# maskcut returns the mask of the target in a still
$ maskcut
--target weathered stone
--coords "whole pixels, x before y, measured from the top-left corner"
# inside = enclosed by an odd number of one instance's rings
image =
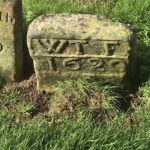
[[[33,21],[29,27],[28,32],[27,39],[29,51],[32,58],[33,58],[35,71],[37,79],[37,83],[38,89],[42,90],[51,91],[51,85],[60,80],[71,78],[75,78],[81,76],[95,76],[101,78],[110,78],[119,79],[123,80],[127,74],[129,69],[129,55],[133,60],[132,55],[134,49],[134,38],[133,33],[128,26],[120,23],[114,23],[111,21],[94,15],[82,14],[57,14],[53,15],[44,15],[39,17]]]
[[[22,74],[22,64],[23,59],[22,44],[22,37],[21,33],[22,27],[22,4],[21,0],[0,0],[0,78],[1,78],[7,82],[11,82],[14,81],[19,80]]]

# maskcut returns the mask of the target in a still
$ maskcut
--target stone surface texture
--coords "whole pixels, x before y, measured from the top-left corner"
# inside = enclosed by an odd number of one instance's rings
[[[22,46],[22,4],[21,0],[0,0],[0,78],[6,82],[10,82],[19,80],[21,78],[22,72],[23,57]]]
[[[35,19],[30,25],[28,30],[27,41],[30,54],[33,59],[35,72],[37,79],[37,86],[39,90],[43,90],[50,91],[53,84],[60,80],[71,78],[75,78],[81,76],[94,76],[100,78],[114,79],[118,79],[123,80],[131,69],[135,49],[134,45],[135,41],[134,35],[130,27],[121,23],[115,23],[103,17],[99,17],[94,15],[86,14],[52,14],[48,15],[43,15]]]

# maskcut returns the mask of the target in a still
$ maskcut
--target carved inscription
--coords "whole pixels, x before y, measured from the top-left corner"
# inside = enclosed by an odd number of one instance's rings
[[[113,72],[120,73],[125,71],[127,66],[127,62],[126,60],[114,59],[109,59],[93,58],[56,58],[46,58],[48,59],[44,59],[44,61],[41,59],[39,59],[36,63],[36,69],[41,71],[42,72],[44,71],[49,73],[52,72],[84,72],[86,73],[91,72],[91,74],[94,73],[108,73]]]
[[[48,69],[52,71],[68,71],[89,71],[91,70],[95,71],[102,72],[112,71],[121,72],[125,71],[126,67],[126,61],[117,59],[110,60],[106,60],[98,58],[66,58],[61,58],[63,59],[57,58],[53,58],[53,61],[49,60],[47,60],[48,64],[49,64],[49,68]],[[57,60],[60,59],[59,61]],[[60,65],[55,65],[58,64]]]
[[[15,24],[15,19],[14,15],[15,16],[14,12],[13,8],[14,10],[13,6],[14,7],[13,5],[15,4],[12,4],[16,2],[13,0],[4,0],[0,2],[0,21],[7,23],[14,24]]]
[[[47,68],[53,71],[57,70],[56,69],[55,65],[55,61],[54,58],[49,58],[51,59],[47,59],[48,64],[49,68]]]
[[[94,40],[96,41],[84,40],[66,40],[48,39],[32,39],[31,45],[33,54],[51,54],[50,56],[57,54],[70,55],[90,55],[106,56],[116,56],[118,52],[116,51],[119,49],[121,51],[118,56],[124,56],[126,52],[126,56],[128,56],[127,50],[124,49],[124,47],[121,47],[120,41],[102,41]]]
[[[105,43],[104,47],[105,45],[105,55],[107,56],[111,56],[115,54],[115,52],[117,49],[119,45],[119,42],[117,41],[111,41],[107,43]]]
[[[101,72],[110,72],[108,71],[124,72],[126,68],[128,56],[124,56],[125,51],[121,46],[121,41],[102,41],[94,40],[96,41],[84,40],[67,40],[47,39],[32,39],[31,45],[33,53],[31,54],[35,57],[47,57],[47,63],[49,67],[47,70],[56,71],[87,71],[87,72],[91,70]],[[123,55],[118,55],[117,52],[118,49],[123,49],[122,51]]]
[[[100,60],[99,58],[91,58],[89,59],[88,60],[88,64],[90,64],[90,68],[94,69],[101,68],[102,68],[103,71],[105,71],[104,65],[105,67],[106,63],[104,60]]]
[[[76,71],[81,69],[80,59],[78,58],[72,58],[74,59],[70,58],[65,58],[67,59],[64,59],[63,63],[63,67],[67,69],[68,70]]]
[[[43,53],[43,49],[46,54],[60,54],[65,53],[64,51],[66,50],[66,53],[72,54],[76,54],[78,55],[83,54],[83,45],[81,44],[86,44],[87,42],[88,41],[69,40],[70,41],[65,40],[61,40],[49,39],[51,40],[43,39],[32,39],[32,46],[34,53],[41,53],[39,52]]]
[[[2,21],[8,23],[15,24],[15,18],[12,16],[8,16],[10,15],[6,12],[2,12],[1,10],[0,15],[0,21]]]

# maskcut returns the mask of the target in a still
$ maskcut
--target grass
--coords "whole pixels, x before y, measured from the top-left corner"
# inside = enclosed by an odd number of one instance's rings
[[[12,116],[8,116],[8,114],[1,114],[0,121],[0,147],[5,150],[9,149],[14,150],[28,150],[26,149],[38,150],[55,149],[53,150],[62,149],[64,150],[69,149],[100,149],[104,150],[105,149],[116,149],[120,150],[127,149],[129,150],[134,149],[138,149],[145,150],[149,149],[150,144],[149,142],[150,138],[149,115],[149,109],[145,113],[138,111],[137,117],[136,121],[132,122],[132,124],[128,123],[131,119],[124,114],[118,115],[109,121],[107,121],[107,125],[103,126],[99,126],[92,123],[92,117],[88,114],[83,113],[81,112],[76,114],[76,118],[70,118],[72,119],[65,118],[61,118],[61,123],[53,124],[49,122],[49,118],[45,118],[40,115],[35,117],[28,123],[24,125],[16,122],[14,123],[12,120]]]
[[[86,149],[100,150],[115,149],[122,150],[126,149],[129,150],[134,149],[145,150],[149,149],[150,143],[150,132],[149,119],[150,115],[149,100],[149,81],[139,90],[138,98],[132,102],[132,107],[129,108],[127,112],[123,112],[119,107],[118,98],[121,98],[117,91],[118,87],[109,85],[103,82],[96,82],[92,79],[87,79],[83,78],[75,81],[69,80],[55,84],[55,94],[50,96],[47,100],[48,110],[40,112],[33,116],[32,115],[32,111],[35,106],[32,96],[29,101],[22,100],[18,85],[12,87],[12,89],[5,95],[1,97],[0,104],[0,149],[5,150],[25,150],[29,149],[36,150],[55,150]]]
[[[55,91],[54,95],[51,97],[51,101],[49,105],[50,113],[51,114],[64,115],[65,113],[74,114],[78,111],[87,110],[92,114],[100,114],[102,115],[97,117],[102,117],[101,122],[106,117],[102,114],[104,114],[108,117],[109,117],[113,116],[116,112],[117,108],[114,107],[117,105],[117,99],[121,96],[116,94],[118,93],[115,93],[116,86],[108,86],[105,82],[106,86],[102,81],[97,81],[90,79],[84,78],[80,78],[77,80],[67,80],[63,82],[59,82],[54,86]]]
[[[137,52],[138,83],[140,86],[135,96],[129,99],[130,105],[126,112],[122,111],[119,106],[120,106],[119,99],[123,99],[127,100],[126,96],[120,95],[118,91],[118,87],[113,86],[87,79],[80,79],[76,82],[71,80],[60,82],[55,86],[56,92],[47,99],[47,105],[48,109],[44,111],[40,111],[32,116],[32,111],[36,109],[35,101],[31,97],[27,97],[28,101],[24,101],[21,95],[22,91],[18,90],[18,87],[14,86],[7,94],[0,96],[0,150],[60,150],[69,150],[73,149],[82,150],[146,150],[150,149],[150,106],[150,63],[149,59],[150,55],[150,1],[148,0],[77,0],[23,0],[24,16],[24,32],[26,33],[28,25],[33,19],[39,15],[49,13],[59,13],[63,12],[76,13],[87,13],[99,15],[103,15],[113,20],[131,24],[137,34],[138,41]],[[40,94],[38,100],[42,99]],[[40,109],[41,104],[37,107]]]

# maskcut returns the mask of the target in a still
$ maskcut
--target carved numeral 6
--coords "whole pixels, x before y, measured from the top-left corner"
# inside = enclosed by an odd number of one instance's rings
[[[81,67],[80,60],[79,58],[66,58],[65,60],[64,58],[63,65],[63,66],[69,70],[75,71],[80,70]]]

